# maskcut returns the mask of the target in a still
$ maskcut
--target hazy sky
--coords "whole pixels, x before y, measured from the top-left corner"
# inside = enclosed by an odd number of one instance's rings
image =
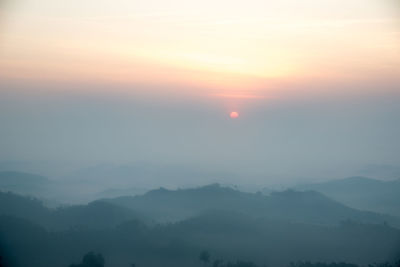
[[[126,0],[103,1],[18,0],[2,1],[0,17],[0,161],[73,161],[91,164],[98,162],[126,163],[139,161],[178,164],[258,176],[295,177],[351,175],[369,164],[400,166],[400,6],[397,1],[373,0],[305,0],[256,1]],[[229,119],[230,111],[239,111],[239,119]]]

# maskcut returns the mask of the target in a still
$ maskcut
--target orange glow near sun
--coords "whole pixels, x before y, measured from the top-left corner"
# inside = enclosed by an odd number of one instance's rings
[[[230,113],[230,117],[233,119],[235,119],[239,117],[239,113],[234,111]]]

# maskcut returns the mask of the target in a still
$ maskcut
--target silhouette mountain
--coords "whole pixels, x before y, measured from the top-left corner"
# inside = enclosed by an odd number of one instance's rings
[[[46,208],[38,199],[21,196],[11,193],[0,193],[0,254],[6,255],[5,262],[12,266],[35,266],[39,267],[66,266],[74,262],[79,262],[83,254],[92,250],[103,252],[109,266],[126,266],[133,262],[139,266],[194,266],[192,262],[198,260],[199,252],[205,249],[211,254],[228,260],[245,259],[274,266],[287,266],[291,261],[295,262],[304,260],[329,262],[338,260],[366,265],[372,262],[381,262],[394,259],[397,255],[400,242],[400,230],[393,227],[395,218],[370,212],[364,212],[349,208],[319,193],[310,191],[300,192],[290,190],[269,195],[245,193],[216,184],[197,188],[176,190],[159,189],[151,191],[141,196],[117,198],[92,202],[86,205],[79,205],[53,209]],[[151,224],[140,219],[149,217],[156,221],[176,220],[172,223]]]
[[[0,237],[2,250],[8,262],[15,262],[9,266],[35,266],[39,267],[66,266],[73,262],[79,262],[82,255],[91,249],[104,253],[108,266],[126,266],[133,261],[140,266],[199,266],[195,262],[198,258],[199,252],[205,248],[209,251],[213,258],[221,258],[229,260],[246,259],[272,266],[288,266],[289,262],[306,261],[343,261],[366,265],[372,262],[382,262],[396,259],[400,237],[400,230],[383,224],[361,224],[349,221],[336,226],[325,226],[249,217],[242,213],[226,211],[210,211],[195,217],[175,223],[156,225],[150,228],[137,221],[128,221],[115,227],[101,229],[77,228],[55,232],[46,230],[42,227],[23,219],[7,216],[0,216]]]
[[[240,212],[247,216],[286,220],[297,222],[334,225],[348,219],[362,222],[373,223],[382,223],[385,221],[393,225],[400,226],[398,218],[391,216],[357,210],[346,206],[325,196],[320,193],[313,191],[300,192],[291,190],[273,193],[267,196],[259,193],[254,194],[242,192],[227,187],[223,187],[218,184],[213,184],[207,186],[196,188],[187,189],[169,190],[162,188],[150,191],[144,195],[131,197],[129,196],[102,200],[104,201],[128,208],[147,215],[157,221],[163,222],[168,221],[177,221],[198,215],[204,212],[212,210],[218,210]]]
[[[0,174],[0,191],[12,191],[17,193],[26,194],[31,194],[33,195],[40,194],[47,190],[51,183],[46,177],[34,174],[22,172],[10,171],[2,171]]]
[[[183,243],[190,243],[202,247],[206,247],[218,254],[223,255],[227,254],[240,255],[259,262],[267,262],[272,266],[281,266],[288,259],[292,260],[332,261],[336,259],[363,264],[370,262],[381,262],[396,257],[400,240],[400,230],[381,224],[362,224],[351,221],[345,221],[336,226],[319,225],[291,222],[266,218],[251,218],[242,213],[223,211],[210,211],[198,216],[166,226],[170,238],[177,236],[183,237]]]
[[[71,228],[74,227],[88,227],[98,229],[102,228],[113,227],[123,222],[137,218],[137,214],[129,209],[115,205],[111,203],[101,202],[93,202],[86,205],[78,205],[61,207],[56,209],[50,209],[44,206],[40,200],[30,197],[22,196],[9,192],[0,192],[0,215],[4,215],[13,216],[26,219],[44,226],[49,229],[54,229],[58,230]]]
[[[362,177],[352,177],[348,178],[320,183],[300,185],[294,188],[298,190],[314,190],[322,193],[332,198],[349,206],[359,209],[372,211],[400,216],[400,179],[391,181],[383,181]]]

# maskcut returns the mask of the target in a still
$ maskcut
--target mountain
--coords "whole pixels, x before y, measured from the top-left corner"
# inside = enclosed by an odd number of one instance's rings
[[[64,203],[80,204],[90,202],[100,198],[111,197],[115,197],[125,195],[130,195],[147,192],[146,189],[134,187],[128,187],[121,185],[117,188],[111,188],[104,184],[103,181],[83,180],[75,179],[65,179],[51,180],[46,177],[39,175],[30,173],[14,171],[4,171],[0,173],[0,191],[5,192],[9,191],[19,194],[32,196],[40,199],[47,207],[56,207],[60,206]]]
[[[374,223],[380,223],[387,222],[396,226],[400,226],[399,220],[395,217],[369,212],[362,211],[348,207],[325,196],[320,193],[313,191],[300,192],[291,190],[273,193],[268,196],[258,193],[248,193],[242,192],[226,187],[222,187],[217,184],[213,184],[207,186],[189,189],[168,190],[163,188],[157,189],[140,196],[129,196],[102,200],[108,202],[140,212],[157,221],[163,222],[170,221],[177,221],[189,218],[213,210],[241,212],[247,216],[251,216],[257,218],[265,218],[307,223],[333,225],[349,219],[361,222]]]
[[[120,197],[95,201],[85,205],[73,205],[50,209],[45,206],[42,201],[35,198],[22,196],[12,193],[0,192],[0,214],[9,215],[25,218],[50,228],[63,229],[80,225],[101,228],[113,226],[129,219],[140,218],[146,221],[151,220],[155,222],[174,222],[197,216],[210,211],[226,211],[239,212],[254,218],[265,218],[295,222],[328,225],[336,225],[345,220],[352,220],[360,222],[381,224],[385,222],[400,228],[400,222],[397,217],[359,210],[350,208],[315,191],[304,191],[304,192],[289,190],[281,192],[274,192],[267,196],[260,193],[246,193],[227,187],[223,187],[218,184],[213,184],[207,186],[187,189],[169,190],[162,188],[150,191],[143,195]]]
[[[300,185],[294,188],[297,190],[314,190],[322,193],[351,207],[364,210],[368,210],[376,212],[385,213],[400,216],[400,179],[389,181],[383,181],[362,177],[351,177],[348,178],[319,183]]]
[[[291,222],[279,220],[273,220],[266,218],[251,218],[242,213],[213,211],[167,226],[167,232],[170,238],[181,236],[184,243],[195,244],[200,247],[208,248],[216,254],[231,258],[240,255],[241,258],[254,260],[261,263],[265,263],[269,266],[279,266],[301,260],[329,262],[338,260],[363,264],[388,260],[398,256],[398,245],[400,241],[400,230],[384,225],[362,224],[346,221],[336,226],[317,225]]]
[[[85,205],[77,205],[54,209],[47,208],[37,199],[10,193],[0,192],[0,257],[3,257],[7,266],[21,267],[30,265],[39,267],[66,266],[77,261],[88,251],[100,251],[107,260],[107,266],[128,266],[133,263],[139,266],[199,266],[198,254],[203,250],[209,250],[213,260],[220,259],[227,261],[246,260],[271,266],[288,266],[290,262],[305,261],[337,262],[342,261],[366,265],[371,263],[397,260],[400,238],[400,230],[393,226],[397,223],[396,218],[350,208],[314,191],[301,192],[290,190],[267,195],[240,192],[231,188],[214,184],[197,188],[175,190],[157,189],[140,196],[115,198],[95,201]],[[169,223],[154,223],[150,219],[160,222]]]
[[[56,209],[50,209],[44,206],[40,200],[30,197],[22,196],[9,192],[5,193],[0,191],[0,215],[14,216],[20,218],[26,219],[50,229],[58,230],[76,227],[88,227],[96,229],[111,227],[115,226],[123,222],[134,219],[138,216],[136,213],[129,209],[104,202],[95,201],[86,205],[78,205],[61,207]]]
[[[364,266],[376,262],[396,261],[400,239],[400,231],[387,225],[376,225],[348,222],[335,226],[322,226],[252,218],[239,212],[208,212],[180,222],[149,227],[138,221],[128,221],[115,227],[100,229],[82,228],[51,232],[38,225],[22,219],[8,216],[0,216],[0,257],[3,252],[7,266],[15,267],[32,266],[40,267],[65,266],[78,261],[82,255],[93,250],[101,252],[106,260],[106,266],[129,266],[133,263],[138,266],[176,266],[201,266],[198,258],[201,251],[205,249],[210,252],[212,261],[219,259],[227,261],[246,260],[269,266],[289,266],[290,262],[306,261],[317,262],[348,262],[360,264]]]
[[[48,190],[49,185],[50,187],[51,181],[43,176],[38,175],[29,173],[12,171],[2,171],[0,174],[0,191],[12,191],[17,193],[26,194],[31,194],[35,195],[37,194],[41,194]]]
[[[131,195],[135,195],[142,194],[148,191],[142,188],[130,187],[128,188],[111,188],[100,192],[95,194],[96,197],[99,198],[113,198],[123,196]]]

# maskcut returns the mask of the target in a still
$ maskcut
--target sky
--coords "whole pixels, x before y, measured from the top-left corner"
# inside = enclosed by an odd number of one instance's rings
[[[239,175],[242,182],[266,183],[270,178],[275,181],[312,178],[318,179],[360,174],[372,166],[394,168],[400,167],[400,104],[400,4],[393,0],[311,0],[251,1],[131,0],[98,1],[22,0],[2,0],[0,6],[0,156],[1,162],[72,162],[89,165],[107,162],[126,164],[134,162],[150,162],[156,164],[171,164],[204,170],[216,170]],[[229,113],[238,111],[239,117],[231,119]],[[376,178],[388,177],[375,171]]]

